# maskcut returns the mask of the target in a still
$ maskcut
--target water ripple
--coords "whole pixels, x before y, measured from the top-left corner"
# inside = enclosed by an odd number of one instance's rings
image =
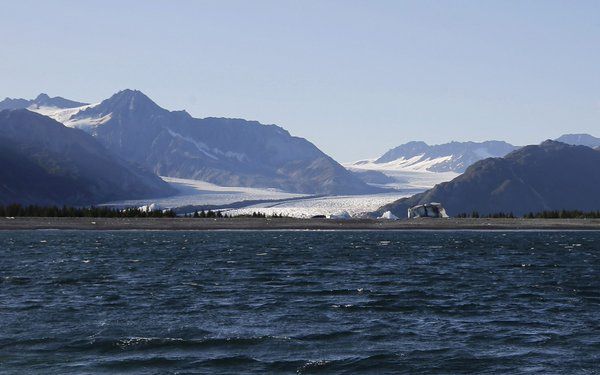
[[[0,373],[205,373],[218,374],[241,373],[374,373],[509,373],[514,374],[595,373],[600,358],[600,232],[438,232],[116,232],[34,231],[0,233]]]

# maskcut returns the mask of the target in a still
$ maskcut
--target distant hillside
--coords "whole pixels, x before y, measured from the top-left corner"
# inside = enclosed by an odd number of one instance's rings
[[[132,166],[114,157],[92,137],[80,130],[69,128],[47,117],[25,110],[0,111],[0,183],[0,204],[20,203],[25,204],[56,205],[87,205],[116,200],[145,197],[150,198],[170,195],[176,193],[169,185],[156,176]]]
[[[566,134],[556,139],[556,141],[572,145],[581,145],[591,147],[593,148],[600,147],[600,138],[598,138],[588,134]]]
[[[225,186],[244,186],[278,188],[284,191],[313,194],[357,194],[381,191],[365,183],[305,139],[292,136],[282,127],[238,119],[214,118],[196,119],[184,111],[169,111],[162,108],[141,92],[132,90],[124,90],[98,104],[84,106],[75,110],[39,111],[70,126],[83,129],[90,133],[108,149],[126,160],[142,165],[160,175],[174,177],[202,180]]]
[[[499,212],[507,213],[512,212],[517,215],[545,210],[575,209],[588,211],[600,209],[600,152],[585,146],[575,146],[553,141],[546,141],[540,145],[524,147],[511,153],[504,158],[491,158],[480,161],[468,168],[465,173],[448,182],[442,183],[423,193],[396,201],[379,209],[378,213],[390,210],[400,217],[405,217],[408,208],[418,204],[433,202],[441,202],[450,215],[477,211],[481,214],[489,214]]]

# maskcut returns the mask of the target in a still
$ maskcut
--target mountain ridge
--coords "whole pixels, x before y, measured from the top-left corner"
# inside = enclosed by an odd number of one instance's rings
[[[63,109],[81,107],[86,105],[89,103],[76,102],[59,96],[55,97],[51,97],[44,93],[41,93],[34,99],[29,100],[25,99],[18,99],[6,98],[0,102],[0,111],[4,110],[25,109],[31,107],[37,108],[44,107],[50,107]]]

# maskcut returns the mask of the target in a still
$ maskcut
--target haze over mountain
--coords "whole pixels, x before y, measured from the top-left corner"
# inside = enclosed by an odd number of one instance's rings
[[[399,217],[406,217],[407,208],[420,204],[434,202],[441,202],[451,216],[476,211],[482,214],[488,214],[502,212],[520,215],[530,212],[538,212],[544,210],[600,210],[600,194],[598,194],[600,183],[600,151],[584,146],[575,146],[553,141],[546,141],[540,145],[527,146],[513,152],[503,158],[490,158],[479,161],[467,169],[465,173],[448,182],[442,183],[427,191],[395,202],[380,208],[378,212],[390,210]]]
[[[591,147],[593,148],[600,147],[600,138],[598,138],[588,134],[566,134],[556,139],[556,141],[572,145],[581,145]]]
[[[282,127],[238,119],[214,118],[195,119],[184,111],[169,111],[160,107],[140,91],[124,90],[97,104],[88,105],[84,103],[79,108],[33,108],[30,103],[28,108],[58,120],[68,126],[83,129],[92,135],[108,149],[124,159],[144,166],[156,173],[165,176],[203,180],[225,186],[273,187],[292,192],[319,194],[357,194],[378,191],[355,176],[307,140],[292,136]]]
[[[49,205],[87,205],[122,199],[162,197],[176,193],[173,189],[158,177],[131,165],[113,156],[95,139],[81,130],[69,128],[49,118],[27,110],[0,110],[0,191],[0,204],[10,204],[15,203]]]

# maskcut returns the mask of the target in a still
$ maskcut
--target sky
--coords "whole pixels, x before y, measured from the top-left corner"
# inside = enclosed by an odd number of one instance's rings
[[[453,141],[501,139],[519,145],[536,143],[568,133],[589,133],[600,137],[600,1],[518,1],[400,0],[340,1],[314,0],[236,1],[118,0],[60,1],[0,0],[3,16],[0,26],[0,97],[33,98],[42,92],[79,101],[98,102],[125,88],[140,89],[165,109],[186,110],[195,117],[236,117],[282,126],[294,135],[306,138],[341,163],[379,156],[392,147],[416,139],[435,144]]]

